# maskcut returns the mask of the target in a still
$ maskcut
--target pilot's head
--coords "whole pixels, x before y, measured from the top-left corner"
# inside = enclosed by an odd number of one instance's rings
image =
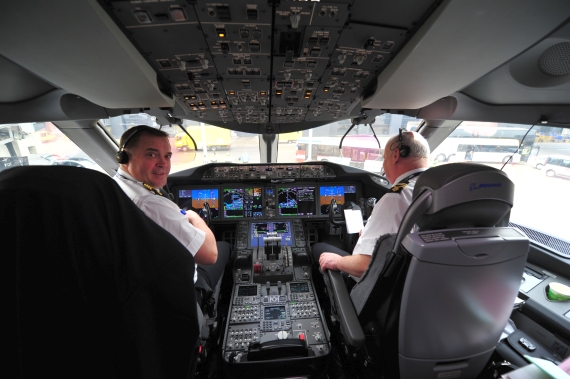
[[[168,134],[160,130],[144,125],[138,125],[126,131],[121,138],[120,143],[121,149],[117,154],[117,160],[121,164],[121,168],[127,172],[138,181],[145,183],[154,188],[159,188],[166,185],[167,179],[171,166],[171,158],[172,154],[171,147],[168,137]]]
[[[416,132],[411,132],[400,129],[399,134],[390,138],[387,143],[384,149],[384,156],[383,166],[386,178],[392,183],[401,175],[411,170],[418,168],[424,168],[428,167],[430,150],[428,143],[423,136]]]

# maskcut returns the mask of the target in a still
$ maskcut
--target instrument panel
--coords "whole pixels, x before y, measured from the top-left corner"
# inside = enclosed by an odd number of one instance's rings
[[[204,213],[207,205],[210,210],[212,221],[233,221],[262,218],[267,219],[328,218],[331,200],[335,200],[340,207],[347,202],[358,204],[362,201],[362,193],[360,184],[354,183],[336,183],[329,185],[318,185],[303,183],[288,184],[281,182],[267,185],[238,185],[228,184],[224,185],[176,186],[171,189],[177,204],[183,209],[190,209],[198,213]]]

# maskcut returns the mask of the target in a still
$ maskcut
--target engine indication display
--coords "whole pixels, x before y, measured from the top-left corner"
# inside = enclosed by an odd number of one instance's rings
[[[292,238],[290,222],[251,222],[250,247],[260,247],[264,246],[267,237],[271,237],[271,243],[273,244],[277,242],[283,246],[287,246],[292,245]]]

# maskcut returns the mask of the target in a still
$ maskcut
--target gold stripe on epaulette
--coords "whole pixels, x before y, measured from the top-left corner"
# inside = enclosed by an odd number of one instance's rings
[[[394,192],[399,192],[403,190],[408,184],[406,183],[399,183],[395,185],[390,189]]]
[[[162,194],[160,190],[152,187],[146,183],[143,183],[143,186],[148,190],[152,192],[161,196],[162,196]]]

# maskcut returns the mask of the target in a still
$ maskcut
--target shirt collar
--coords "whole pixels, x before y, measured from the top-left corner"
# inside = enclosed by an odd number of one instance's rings
[[[143,185],[143,182],[138,181],[127,172],[123,170],[123,169],[119,167],[116,175],[117,176],[121,177],[130,181],[132,181],[141,185]]]
[[[411,170],[399,176],[394,182],[395,183],[390,183],[393,185],[398,183],[404,179],[405,178],[416,173],[422,172],[427,170],[427,168],[416,168],[418,169]]]

